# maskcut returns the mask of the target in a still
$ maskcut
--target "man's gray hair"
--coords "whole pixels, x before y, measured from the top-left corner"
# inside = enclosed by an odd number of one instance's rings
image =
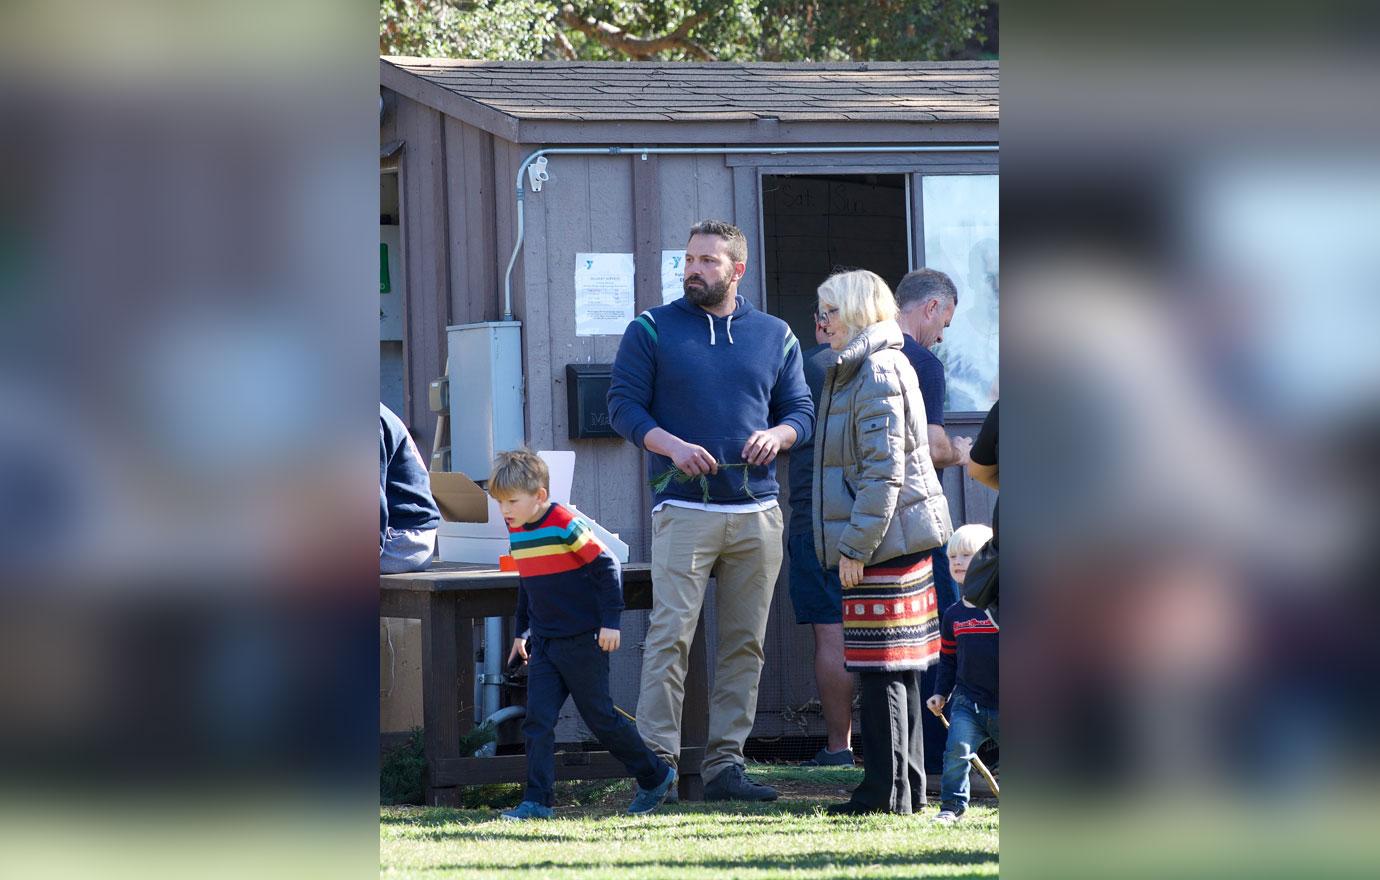
[[[707,219],[694,224],[691,228],[689,238],[698,235],[713,235],[725,239],[727,253],[733,262],[746,262],[748,249],[745,235],[738,227],[726,221]]]
[[[957,306],[958,296],[956,287],[948,275],[940,271],[927,268],[923,268],[911,272],[904,276],[895,290],[895,297],[899,308],[903,311],[914,305],[919,305],[930,299],[936,299]]]

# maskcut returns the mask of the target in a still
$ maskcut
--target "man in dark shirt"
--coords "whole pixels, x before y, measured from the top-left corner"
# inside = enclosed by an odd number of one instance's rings
[[[824,570],[815,553],[812,514],[813,445],[804,444],[791,449],[788,466],[791,512],[788,543],[790,562],[789,589],[797,623],[812,625],[815,640],[814,671],[828,741],[805,766],[851,766],[855,763],[851,743],[854,686],[852,674],[845,669],[842,618],[842,588],[837,571]],[[836,358],[816,318],[816,346],[803,353],[803,370],[814,404],[818,406],[827,369]]]
[[[958,294],[952,281],[944,272],[923,268],[905,275],[894,291],[899,310],[897,320],[905,336],[902,350],[916,372],[926,412],[929,452],[937,475],[942,476],[942,468],[953,465],[968,465],[972,439],[949,436],[944,429],[944,403],[946,395],[944,364],[930,349],[941,341],[956,309]],[[950,575],[949,559],[942,545],[933,551],[933,574],[938,608],[945,609],[959,600],[958,589]],[[926,717],[924,721],[925,751],[933,772],[939,772],[938,756],[942,754],[947,734],[936,718]],[[933,669],[922,676],[922,687],[932,688],[934,673]]]
[[[950,325],[957,303],[957,289],[946,274],[932,269],[921,269],[908,273],[896,288],[895,295],[900,312],[897,319],[905,336],[903,350],[916,372],[926,412],[927,436],[931,458],[938,475],[947,466],[968,464],[972,440],[961,437],[950,438],[944,429],[944,406],[946,383],[943,363],[930,349],[943,340],[943,332]],[[956,588],[948,574],[947,558],[942,547],[935,550],[934,567],[937,597],[941,609],[958,600]]]
[[[998,422],[999,402],[994,402],[970,451],[969,476],[995,490],[999,490],[998,467]]]

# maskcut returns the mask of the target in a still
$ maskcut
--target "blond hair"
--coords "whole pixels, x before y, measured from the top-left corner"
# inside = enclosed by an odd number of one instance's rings
[[[993,531],[989,526],[980,524],[966,524],[955,530],[952,534],[947,547],[948,556],[971,556],[993,537]]]
[[[869,270],[852,270],[831,275],[817,288],[821,311],[836,307],[839,313],[831,319],[841,322],[847,330],[850,339],[867,327],[880,322],[894,320],[899,312],[890,288],[882,278]]]
[[[534,494],[540,489],[549,490],[549,470],[547,464],[537,453],[524,448],[500,453],[496,456],[488,487],[489,494],[497,498],[500,495],[511,495],[518,492]]]

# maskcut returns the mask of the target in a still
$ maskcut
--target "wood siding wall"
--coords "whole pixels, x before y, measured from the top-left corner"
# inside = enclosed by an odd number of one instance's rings
[[[730,219],[746,232],[750,245],[749,270],[738,291],[758,308],[763,306],[762,274],[754,263],[761,234],[759,174],[815,171],[913,173],[922,168],[960,173],[994,169],[995,157],[857,156],[842,164],[814,156],[640,156],[634,153],[620,156],[552,156],[543,190],[526,196],[526,240],[513,278],[513,309],[522,324],[528,444],[538,449],[573,449],[578,453],[572,498],[579,507],[629,544],[633,560],[650,558],[650,502],[642,452],[619,439],[568,440],[565,372],[567,363],[612,363],[620,340],[615,336],[575,336],[574,255],[579,252],[632,252],[637,256],[636,311],[660,304],[660,249],[683,247],[689,225],[708,217]],[[394,135],[406,141],[401,166],[406,305],[407,422],[427,453],[436,420],[426,407],[427,384],[445,369],[445,325],[500,318],[503,276],[515,236],[513,181],[522,159],[538,146],[514,144],[399,96]],[[804,725],[786,720],[815,696],[812,671],[813,641],[809,627],[795,625],[783,569],[772,607],[755,736],[824,733],[817,711],[803,716]],[[613,698],[618,705],[635,713],[646,611],[625,614],[623,648],[612,661]],[[955,522],[990,522],[993,493],[950,467],[943,478]],[[981,418],[950,420],[950,432],[975,437]],[[917,221],[912,229],[917,261],[923,256],[923,232]],[[568,707],[561,739],[580,729]],[[714,636],[713,598],[707,616]],[[785,460],[777,466],[784,490]]]

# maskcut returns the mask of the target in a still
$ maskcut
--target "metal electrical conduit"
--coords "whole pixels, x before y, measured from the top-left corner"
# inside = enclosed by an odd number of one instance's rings
[[[533,191],[540,191],[541,183],[549,178],[544,169],[547,155],[639,155],[644,162],[650,154],[767,154],[776,155],[808,153],[827,154],[946,152],[996,152],[1000,148],[995,144],[962,144],[940,145],[821,146],[725,147],[648,147],[626,146],[555,148],[537,150],[527,156],[519,167],[516,177],[516,206],[517,236],[504,279],[504,322],[513,320],[511,305],[511,280],[514,267],[525,238],[525,221],[523,208],[525,197],[523,174],[531,172]]]

